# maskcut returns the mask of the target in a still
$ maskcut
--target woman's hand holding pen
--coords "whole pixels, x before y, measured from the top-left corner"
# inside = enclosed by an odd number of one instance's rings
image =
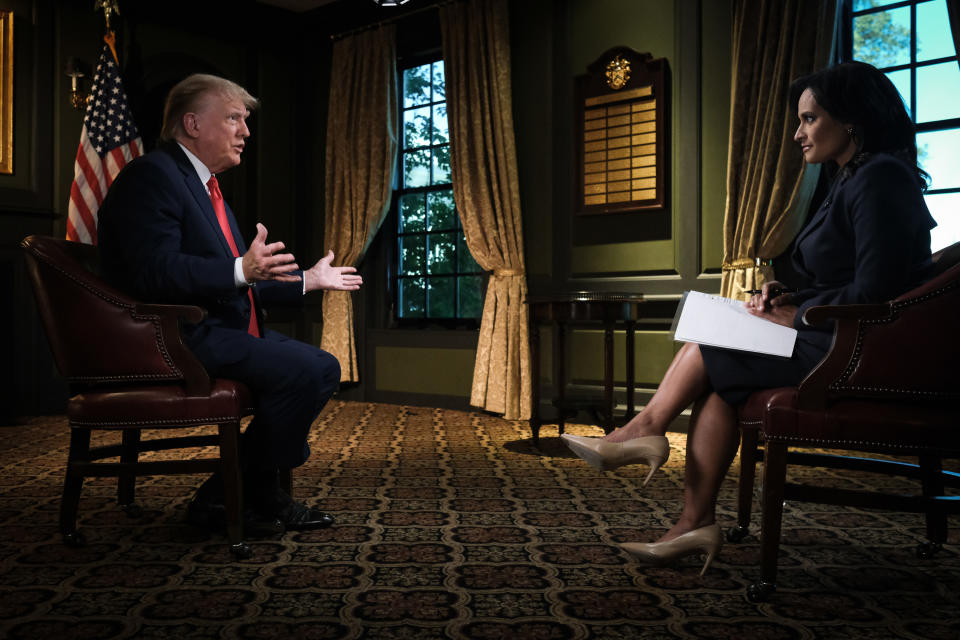
[[[753,295],[745,304],[747,311],[753,315],[762,317],[783,326],[792,327],[797,308],[795,305],[791,304],[793,291],[778,281],[772,281],[764,284],[761,290],[747,290]]]

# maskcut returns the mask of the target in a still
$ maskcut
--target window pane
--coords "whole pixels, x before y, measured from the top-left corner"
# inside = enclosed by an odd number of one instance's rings
[[[917,134],[918,159],[922,168],[930,174],[931,180],[930,189],[943,189],[960,187],[960,129],[953,129]]]
[[[405,149],[428,146],[430,143],[430,106],[405,111],[403,116],[404,120],[404,134],[403,143]]]
[[[410,236],[402,236],[399,241],[400,245],[400,261],[399,270],[401,275],[420,275],[426,273],[426,262],[425,239],[424,235],[414,235]]]
[[[402,233],[421,232],[425,230],[426,210],[424,194],[418,193],[416,194],[408,194],[401,197],[400,206],[400,227],[399,231]]]
[[[917,68],[917,88],[918,102],[916,112],[916,122],[927,122],[950,118],[960,117],[960,67],[955,60],[947,63]]]
[[[856,11],[892,4],[902,0],[854,0],[853,5],[853,10]]]
[[[436,185],[441,184],[447,184],[451,182],[450,153],[450,149],[447,145],[433,149],[433,180],[432,184]]]
[[[934,2],[924,3],[917,5],[917,44],[918,48],[917,57],[918,61],[922,61],[955,55],[955,49],[950,29],[950,23],[945,0],[937,0]]]
[[[482,270],[471,254],[468,248],[463,234],[461,233],[458,238],[458,249],[459,271],[462,273],[472,273],[481,272]]]
[[[870,63],[878,67],[885,67],[910,63],[910,7],[903,7],[896,9],[854,17],[853,57],[857,60]]]
[[[909,113],[913,114],[913,106],[910,102],[911,88],[911,79],[909,70],[903,70],[886,74],[899,92]]]
[[[443,60],[433,63],[433,100],[438,102],[441,101],[445,101],[445,68]]]
[[[404,177],[403,183],[406,188],[427,186],[430,182],[430,156],[431,154],[429,149],[423,149],[404,153]]]
[[[450,230],[456,228],[456,218],[454,201],[452,189],[448,190],[428,193],[427,199],[429,212],[428,229],[432,231],[443,230]]]
[[[482,301],[481,297],[482,279],[480,276],[466,276],[458,278],[459,294],[459,317],[480,317],[482,313]]]
[[[404,70],[403,77],[404,107],[409,107],[429,103],[430,99],[430,64],[426,64],[421,66]]]
[[[428,273],[432,274],[453,274],[456,270],[456,256],[455,252],[456,242],[456,233],[428,234]]]
[[[428,303],[428,316],[432,318],[450,318],[455,317],[455,293],[456,277],[444,277],[442,278],[430,278],[428,282],[428,291],[427,295]]]
[[[424,278],[402,278],[400,281],[400,296],[399,313],[400,317],[424,317],[426,308],[425,299]]]
[[[960,193],[940,194],[926,195],[925,200],[932,215],[939,225],[931,231],[931,251],[936,251],[954,243],[960,241]]]
[[[447,108],[444,102],[433,107],[433,135],[432,144],[447,144],[449,140],[447,113]]]

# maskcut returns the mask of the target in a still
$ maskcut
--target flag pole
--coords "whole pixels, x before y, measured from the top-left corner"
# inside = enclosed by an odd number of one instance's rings
[[[74,180],[71,186],[66,225],[67,240],[97,245],[98,210],[114,179],[128,162],[142,155],[144,151],[141,137],[133,119],[119,73],[119,62],[115,45],[115,34],[110,25],[111,17],[118,13],[117,0],[97,0],[94,9],[104,11],[107,26],[104,42],[93,79],[74,166]]]
[[[106,29],[104,37],[104,41],[109,47],[117,64],[119,65],[119,58],[116,51],[115,44],[116,39],[115,34],[111,26],[111,16],[115,14],[119,15],[118,0],[96,0],[94,10],[102,9],[104,13]]]

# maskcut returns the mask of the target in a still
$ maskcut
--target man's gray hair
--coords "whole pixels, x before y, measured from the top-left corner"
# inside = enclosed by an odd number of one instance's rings
[[[165,104],[160,138],[164,141],[174,141],[180,135],[185,133],[182,122],[184,115],[197,109],[204,98],[211,93],[232,100],[239,100],[250,110],[254,110],[259,104],[258,100],[237,83],[220,77],[208,74],[193,74],[181,81],[170,90]]]

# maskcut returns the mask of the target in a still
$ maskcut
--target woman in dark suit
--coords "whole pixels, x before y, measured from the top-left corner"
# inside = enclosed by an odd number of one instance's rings
[[[928,176],[918,167],[914,126],[894,85],[885,75],[867,63],[844,63],[796,80],[790,87],[790,103],[796,105],[799,122],[794,138],[808,163],[823,163],[834,179],[826,200],[797,237],[792,257],[799,279],[791,283],[769,282],[746,303],[749,313],[799,330],[793,357],[783,359],[686,343],[678,352],[653,398],[628,424],[601,439],[563,435],[573,452],[597,468],[610,469],[633,463],[648,463],[651,475],[670,455],[665,430],[687,405],[693,404],[686,449],[684,505],[679,521],[655,543],[625,543],[624,549],[644,561],[667,561],[694,554],[706,553],[704,572],[722,544],[721,532],[715,521],[715,506],[720,485],[735,455],[739,440],[735,408],[757,389],[797,385],[821,360],[831,346],[832,326],[806,326],[801,318],[810,306],[884,302],[920,284],[930,263],[930,230],[935,224],[921,196]]]

